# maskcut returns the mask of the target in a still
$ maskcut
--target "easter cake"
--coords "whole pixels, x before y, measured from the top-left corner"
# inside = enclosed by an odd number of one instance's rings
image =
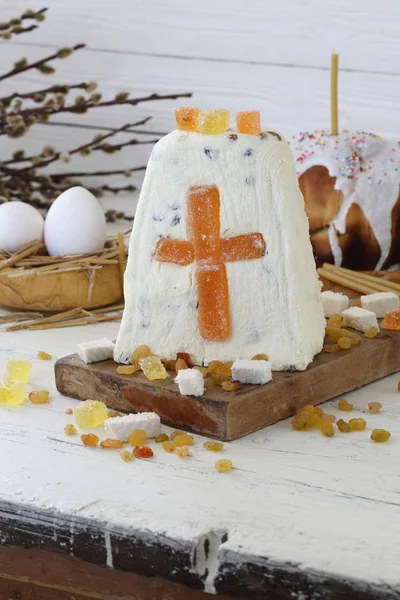
[[[176,111],[178,128],[157,143],[150,158],[134,222],[125,277],[125,309],[114,353],[116,362],[130,364],[133,349],[145,345],[165,361],[175,359],[178,352],[189,353],[196,365],[206,365],[213,360],[227,361],[248,360],[260,353],[267,354],[273,370],[305,369],[322,349],[325,325],[319,286],[308,229],[308,223],[289,145],[276,130],[260,126],[259,111],[238,113],[235,127],[230,123],[228,110],[218,110],[202,113],[196,108],[181,108]]]

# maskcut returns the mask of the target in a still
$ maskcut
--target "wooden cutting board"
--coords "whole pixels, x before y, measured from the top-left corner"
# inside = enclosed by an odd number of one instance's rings
[[[116,373],[117,365],[112,360],[87,365],[75,354],[58,360],[55,366],[56,387],[62,394],[83,400],[91,398],[105,402],[109,408],[125,412],[136,412],[153,411],[159,414],[163,422],[176,428],[183,429],[223,440],[232,440],[291,416],[299,408],[308,404],[315,405],[351,391],[373,381],[400,370],[400,333],[382,330],[377,337],[371,340],[364,338],[360,345],[354,346],[349,350],[332,354],[320,353],[305,372],[275,372],[273,381],[264,386],[244,385],[236,392],[226,392],[213,384],[210,377],[205,378],[205,393],[202,397],[180,396],[173,372],[168,380],[149,382],[141,372],[127,377]],[[327,288],[343,291],[353,298],[357,298],[356,294],[328,283]],[[379,275],[398,281],[398,274]]]

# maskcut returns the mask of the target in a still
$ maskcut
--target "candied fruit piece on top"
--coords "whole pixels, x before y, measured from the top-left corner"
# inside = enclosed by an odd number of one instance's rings
[[[256,110],[251,111],[246,111],[238,112],[236,116],[236,124],[238,133],[253,135],[258,136],[261,134],[261,130],[260,111]]]
[[[120,449],[124,446],[124,442],[118,439],[106,438],[100,444],[100,446],[106,449]]]
[[[343,411],[352,411],[353,409],[353,404],[349,403],[345,398],[341,398],[338,402],[338,408]]]
[[[131,356],[131,363],[139,368],[139,360],[146,357],[151,355],[152,353],[151,349],[146,345],[139,345],[133,352]]]
[[[150,355],[139,360],[139,363],[142,370],[147,379],[151,381],[157,380],[164,379],[168,378],[169,376],[166,370],[159,357],[154,355]]]
[[[44,404],[49,402],[49,392],[46,390],[42,390],[38,391],[34,391],[30,392],[28,396],[30,401],[35,404]]]
[[[339,419],[337,422],[337,426],[339,430],[340,431],[346,433],[352,431],[351,425],[347,422],[342,419]]]
[[[146,459],[153,457],[154,454],[152,449],[150,447],[146,446],[136,446],[133,451],[133,455],[137,458],[141,458]]]
[[[195,107],[180,107],[175,109],[175,115],[177,126],[179,130],[190,131],[198,131],[198,119],[201,112],[199,108]]]
[[[218,134],[223,133],[228,130],[230,125],[229,120],[230,118],[229,111],[224,109],[215,109],[210,111],[200,112],[198,119],[198,131],[203,134],[209,134],[207,135]]]
[[[37,358],[41,360],[52,360],[52,355],[48,353],[43,351],[39,351],[37,355]]]
[[[349,423],[353,431],[364,431],[366,428],[367,423],[366,422],[363,418],[352,418],[354,419],[350,419]]]
[[[64,433],[67,435],[74,435],[78,432],[77,431],[76,427],[72,424],[66,424],[64,428]]]
[[[371,327],[366,331],[364,332],[364,336],[368,338],[368,339],[372,339],[376,337],[379,332],[379,329],[376,327]]]
[[[175,446],[179,447],[184,446],[188,446],[193,444],[193,436],[190,435],[185,433],[174,437],[173,441],[175,445]]]
[[[102,426],[108,417],[108,413],[106,405],[102,402],[91,400],[87,400],[80,403],[74,408],[73,412],[76,424],[80,427],[85,428],[93,428]]]
[[[4,386],[5,387],[0,386],[0,405],[9,406],[16,406],[20,405],[24,403],[26,399],[26,385],[19,383],[11,383]]]
[[[340,337],[337,343],[340,348],[346,350],[350,349],[352,345],[351,339],[350,338],[346,336],[346,337]]]
[[[382,405],[380,402],[374,401],[376,402],[370,402],[368,405],[369,412],[372,414],[376,414],[379,413],[382,407]]]
[[[221,442],[215,441],[207,441],[203,443],[203,446],[206,450],[214,452],[219,452],[223,450],[224,446],[225,445]]]
[[[221,386],[223,390],[228,391],[228,392],[237,391],[241,386],[240,382],[236,381],[232,381],[228,379],[221,382]]]
[[[81,439],[82,443],[86,446],[94,447],[98,445],[99,441],[99,437],[94,434],[90,433],[88,434],[83,434],[81,435]]]
[[[134,459],[134,457],[132,453],[126,450],[120,452],[120,458],[125,462],[132,462]]]
[[[5,367],[4,376],[4,384],[14,383],[26,384],[29,382],[31,373],[32,363],[27,361],[17,360],[9,358],[6,363]]]
[[[372,441],[380,443],[388,441],[391,436],[390,432],[386,430],[382,429],[374,429],[371,434],[371,439]]]
[[[382,329],[393,330],[400,330],[400,308],[397,308],[392,311],[386,314],[383,320],[381,325]]]
[[[221,459],[216,461],[215,465],[215,469],[219,472],[221,473],[230,471],[233,467],[233,462],[229,459]]]
[[[147,435],[146,431],[140,429],[136,429],[134,430],[133,430],[128,439],[128,443],[135,447],[138,446],[143,446],[147,440]]]

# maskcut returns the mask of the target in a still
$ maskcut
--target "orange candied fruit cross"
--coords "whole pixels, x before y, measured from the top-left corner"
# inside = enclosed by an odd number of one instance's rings
[[[382,329],[391,330],[400,330],[400,308],[397,308],[392,311],[386,314],[382,322]]]
[[[236,120],[237,130],[238,133],[247,134],[258,136],[261,135],[260,111],[255,110],[253,111],[248,111],[238,112],[236,116]]]
[[[198,119],[201,112],[199,108],[193,107],[181,107],[175,109],[175,115],[177,126],[179,130],[190,131],[198,131]]]

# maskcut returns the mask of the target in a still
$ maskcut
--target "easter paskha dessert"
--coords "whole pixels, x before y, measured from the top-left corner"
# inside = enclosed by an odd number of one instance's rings
[[[176,111],[178,128],[157,143],[150,158],[134,222],[125,279],[125,310],[114,352],[116,362],[130,364],[134,349],[145,344],[151,352],[164,360],[174,360],[178,352],[190,354],[194,365],[205,365],[214,360],[227,361],[248,360],[261,353],[267,354],[273,370],[304,369],[322,349],[325,325],[318,280],[308,230],[308,223],[290,148],[278,132],[261,126],[258,111],[237,114],[236,126],[230,124],[228,111],[218,110],[202,113],[196,108],[181,108]]]

